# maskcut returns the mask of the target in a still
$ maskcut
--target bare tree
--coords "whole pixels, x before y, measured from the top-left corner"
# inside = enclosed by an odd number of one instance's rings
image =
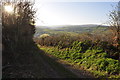
[[[117,49],[120,45],[120,1],[113,11],[110,12],[109,17],[109,21],[110,27],[109,28],[112,32],[113,36],[112,40],[113,38],[113,45],[117,47]]]

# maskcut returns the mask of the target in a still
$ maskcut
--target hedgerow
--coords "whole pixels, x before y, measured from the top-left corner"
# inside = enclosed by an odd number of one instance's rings
[[[90,45],[93,44],[89,41],[79,42],[80,41],[77,41],[73,42],[73,44],[70,44],[72,45],[68,48],[61,49],[53,47],[51,48],[40,48],[47,52],[48,53],[57,57],[61,59],[64,59],[69,61],[73,63],[77,63],[80,66],[85,67],[83,68],[89,70],[94,73],[95,70],[95,75],[100,77],[100,76],[104,77],[102,76],[106,77],[104,76],[108,75],[106,76],[111,75],[119,75],[120,73],[120,62],[117,60],[110,58],[109,57],[108,53],[105,52],[104,49],[100,48],[102,47],[97,47],[97,48]],[[102,74],[100,73],[104,72],[104,74]],[[97,71],[99,72],[96,72]]]

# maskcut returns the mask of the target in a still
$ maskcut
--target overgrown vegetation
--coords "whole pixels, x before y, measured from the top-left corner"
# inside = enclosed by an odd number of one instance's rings
[[[90,70],[88,71],[93,72],[96,77],[111,77],[111,75],[117,75],[115,76],[116,78],[119,77],[120,73],[120,62],[117,60],[110,58],[109,59],[109,55],[100,48],[94,48],[88,47],[89,43],[87,44],[82,43],[84,42],[74,42],[72,46],[71,47],[71,48],[58,49],[57,47],[51,47],[53,48],[49,47],[51,48],[45,47],[39,49],[41,49],[45,51],[45,52],[55,56],[61,59],[63,59],[69,61],[73,63],[77,63],[80,67],[82,67],[86,70]]]
[[[111,41],[111,45],[107,40],[103,40],[102,38],[96,38],[99,37],[94,35],[94,38],[92,38],[92,35],[85,35],[84,33],[84,37],[76,36],[78,37],[62,34],[64,35],[59,35],[51,36],[41,37],[37,39],[39,45],[42,46],[47,46],[39,49],[42,49],[48,53],[57,57],[61,59],[63,59],[71,62],[74,63],[78,64],[79,66],[84,68],[84,69],[88,70],[93,73],[97,77],[110,77],[114,75],[117,75],[113,77],[119,77],[120,73],[120,62],[118,61],[119,59],[119,53],[120,53],[118,48],[114,47]]]
[[[35,10],[33,8],[33,3],[30,2],[26,0],[24,0],[24,2],[16,0],[14,0],[14,3],[13,0],[10,1],[6,0],[5,0],[2,5],[3,10],[2,13],[2,39],[3,51],[2,49],[3,53],[2,52],[3,60],[3,67],[9,64],[12,64],[18,60],[19,60],[19,56],[26,54],[24,53],[29,53],[29,49],[31,49],[34,45],[33,36],[35,32],[34,19]],[[6,6],[13,6],[13,11],[12,13],[8,12],[3,8]]]
[[[108,38],[108,39],[104,39],[105,35],[104,37],[101,37],[101,35],[97,35],[93,34],[94,35],[90,34],[82,34],[79,36],[73,36],[65,34],[61,34],[63,35],[58,35],[50,36],[42,37],[35,39],[36,42],[42,46],[49,46],[58,47],[59,49],[70,48],[71,48],[73,44],[77,46],[76,47],[74,46],[76,49],[81,50],[82,47],[82,50],[84,50],[80,52],[85,52],[87,49],[92,48],[98,48],[103,49],[103,51],[107,53],[109,56],[107,57],[112,58],[118,60],[119,58],[119,49],[115,47],[112,45],[112,41],[111,40],[110,41],[108,36],[105,37]],[[83,46],[80,48],[79,47],[79,46]]]

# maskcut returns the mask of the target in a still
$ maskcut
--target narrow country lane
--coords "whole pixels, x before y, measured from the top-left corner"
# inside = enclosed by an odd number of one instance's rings
[[[81,73],[83,73],[82,71],[80,74],[80,76],[78,75],[77,74],[79,74],[78,72],[76,73],[76,71],[72,69],[70,71],[70,67],[66,67],[65,65],[61,64],[54,59],[44,54],[44,52],[40,50],[36,49],[33,51],[34,50],[30,50],[30,53],[24,54],[19,56],[19,58],[15,61],[17,62],[11,63],[7,64],[9,65],[4,65],[2,71],[3,71],[2,74],[3,74],[2,76],[3,80],[5,78],[89,78],[83,75],[81,75]]]

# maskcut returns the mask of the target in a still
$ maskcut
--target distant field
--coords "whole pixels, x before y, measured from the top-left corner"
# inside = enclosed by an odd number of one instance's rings
[[[43,27],[45,26],[40,27],[36,27],[36,32],[35,37],[36,37],[42,34],[48,34],[52,35],[63,34],[67,34],[74,35],[75,36],[80,34],[81,33],[90,33],[94,34],[95,32],[95,34],[104,33],[108,32],[108,26],[93,25],[71,25],[73,26],[67,25],[69,26],[65,25],[67,26],[55,27],[54,28],[52,27],[53,28],[47,27]]]

